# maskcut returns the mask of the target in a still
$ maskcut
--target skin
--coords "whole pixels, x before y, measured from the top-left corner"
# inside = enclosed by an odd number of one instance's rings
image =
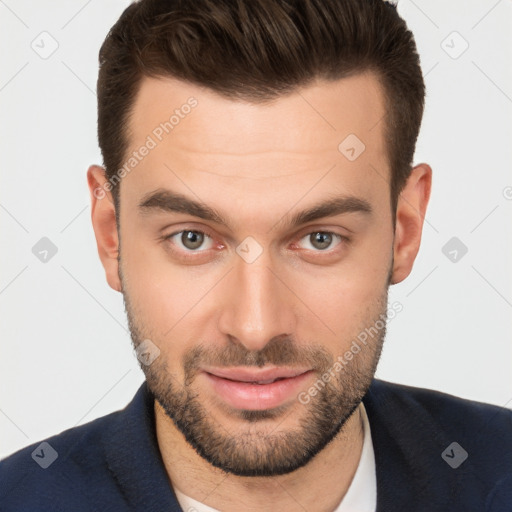
[[[107,183],[103,168],[93,165],[87,172],[92,201],[92,220],[100,256],[110,287],[125,294],[134,339],[151,338],[161,350],[154,367],[159,379],[168,378],[182,390],[186,384],[182,358],[200,344],[220,350],[231,344],[251,353],[264,350],[275,337],[290,337],[300,349],[314,344],[334,359],[348,350],[353,339],[382,313],[389,284],[399,283],[408,276],[419,249],[424,218],[431,190],[431,168],[424,163],[414,167],[398,201],[394,228],[389,195],[390,174],[383,131],[384,99],[376,76],[366,73],[333,82],[319,82],[263,105],[223,98],[210,90],[171,79],[143,79],[130,122],[130,152],[140,147],[153,130],[192,95],[199,103],[120,183],[119,233],[111,195],[96,192]],[[272,477],[237,476],[213,466],[194,450],[157,400],[155,406],[158,444],[171,482],[182,492],[221,511],[274,509],[332,511],[339,504],[350,484],[360,459],[363,437],[359,408],[349,417],[335,439],[306,464],[292,472]],[[190,385],[218,431],[234,436],[294,432],[312,409],[294,398],[285,403],[281,414],[252,424],[217,398],[206,380],[198,375]],[[142,211],[138,206],[149,193],[166,188],[214,208],[228,221],[228,226],[185,214],[153,209]],[[320,219],[290,229],[285,222],[296,213],[335,196],[353,196],[367,201],[373,213],[349,212]],[[383,337],[356,356],[350,365],[371,380]],[[179,236],[165,240],[165,236],[186,229],[204,231],[212,236],[196,254],[181,246]],[[337,148],[348,134],[355,134],[365,145],[365,151],[352,163]],[[248,264],[235,250],[250,235],[263,251],[256,260]],[[349,238],[349,242],[335,237],[326,251],[312,245],[309,233],[332,232]],[[300,390],[306,391],[320,376],[313,372]]]

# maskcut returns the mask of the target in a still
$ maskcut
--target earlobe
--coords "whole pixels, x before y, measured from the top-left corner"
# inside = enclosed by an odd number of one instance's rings
[[[96,165],[91,165],[87,172],[87,177],[91,198],[91,218],[96,239],[99,256],[106,273],[107,281],[111,288],[117,291],[121,292],[121,285],[119,277],[118,266],[119,240],[117,228],[115,207],[110,188],[110,184],[107,179],[104,168]]]
[[[420,164],[413,168],[409,177],[398,199],[397,205],[394,247],[394,263],[391,284],[396,284],[404,280],[410,273],[419,250],[425,215],[431,190],[432,169],[426,164]]]

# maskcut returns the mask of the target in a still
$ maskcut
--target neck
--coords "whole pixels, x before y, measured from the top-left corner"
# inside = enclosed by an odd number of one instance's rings
[[[350,485],[358,465],[362,449],[364,435],[360,406],[345,423],[344,427],[334,440],[330,443],[305,466],[288,474],[271,477],[239,477],[212,466],[191,447],[157,401],[155,401],[156,431],[160,451],[172,486],[188,496],[213,508],[227,512],[267,510],[270,502],[273,509],[288,512],[315,510],[322,512],[332,512],[342,500]]]

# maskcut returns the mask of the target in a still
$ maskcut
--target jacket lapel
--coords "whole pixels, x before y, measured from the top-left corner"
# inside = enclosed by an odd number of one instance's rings
[[[375,456],[377,483],[377,512],[431,511],[475,510],[475,503],[465,503],[465,498],[460,496],[463,481],[466,488],[473,469],[470,462],[466,461],[463,466],[455,469],[449,466],[441,456],[443,452],[455,439],[450,438],[440,426],[439,418],[435,417],[417,401],[407,387],[380,381],[375,379],[363,400],[369,419]]]
[[[171,487],[159,450],[155,433],[154,404],[152,395],[148,391],[145,381],[137,392],[131,403],[123,410],[118,412],[109,429],[105,432],[103,443],[109,468],[117,482],[130,510],[143,510],[147,512],[160,512],[164,510],[171,512],[182,512]]]

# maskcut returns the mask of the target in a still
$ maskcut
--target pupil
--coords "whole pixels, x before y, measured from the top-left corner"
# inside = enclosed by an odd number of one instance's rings
[[[201,246],[203,242],[203,236],[201,233],[193,231],[187,231],[182,234],[182,241],[185,247],[191,249],[195,249]]]
[[[331,243],[332,239],[332,237],[329,233],[325,233],[319,232],[312,235],[313,239],[313,245],[320,249],[324,249],[328,247]]]

